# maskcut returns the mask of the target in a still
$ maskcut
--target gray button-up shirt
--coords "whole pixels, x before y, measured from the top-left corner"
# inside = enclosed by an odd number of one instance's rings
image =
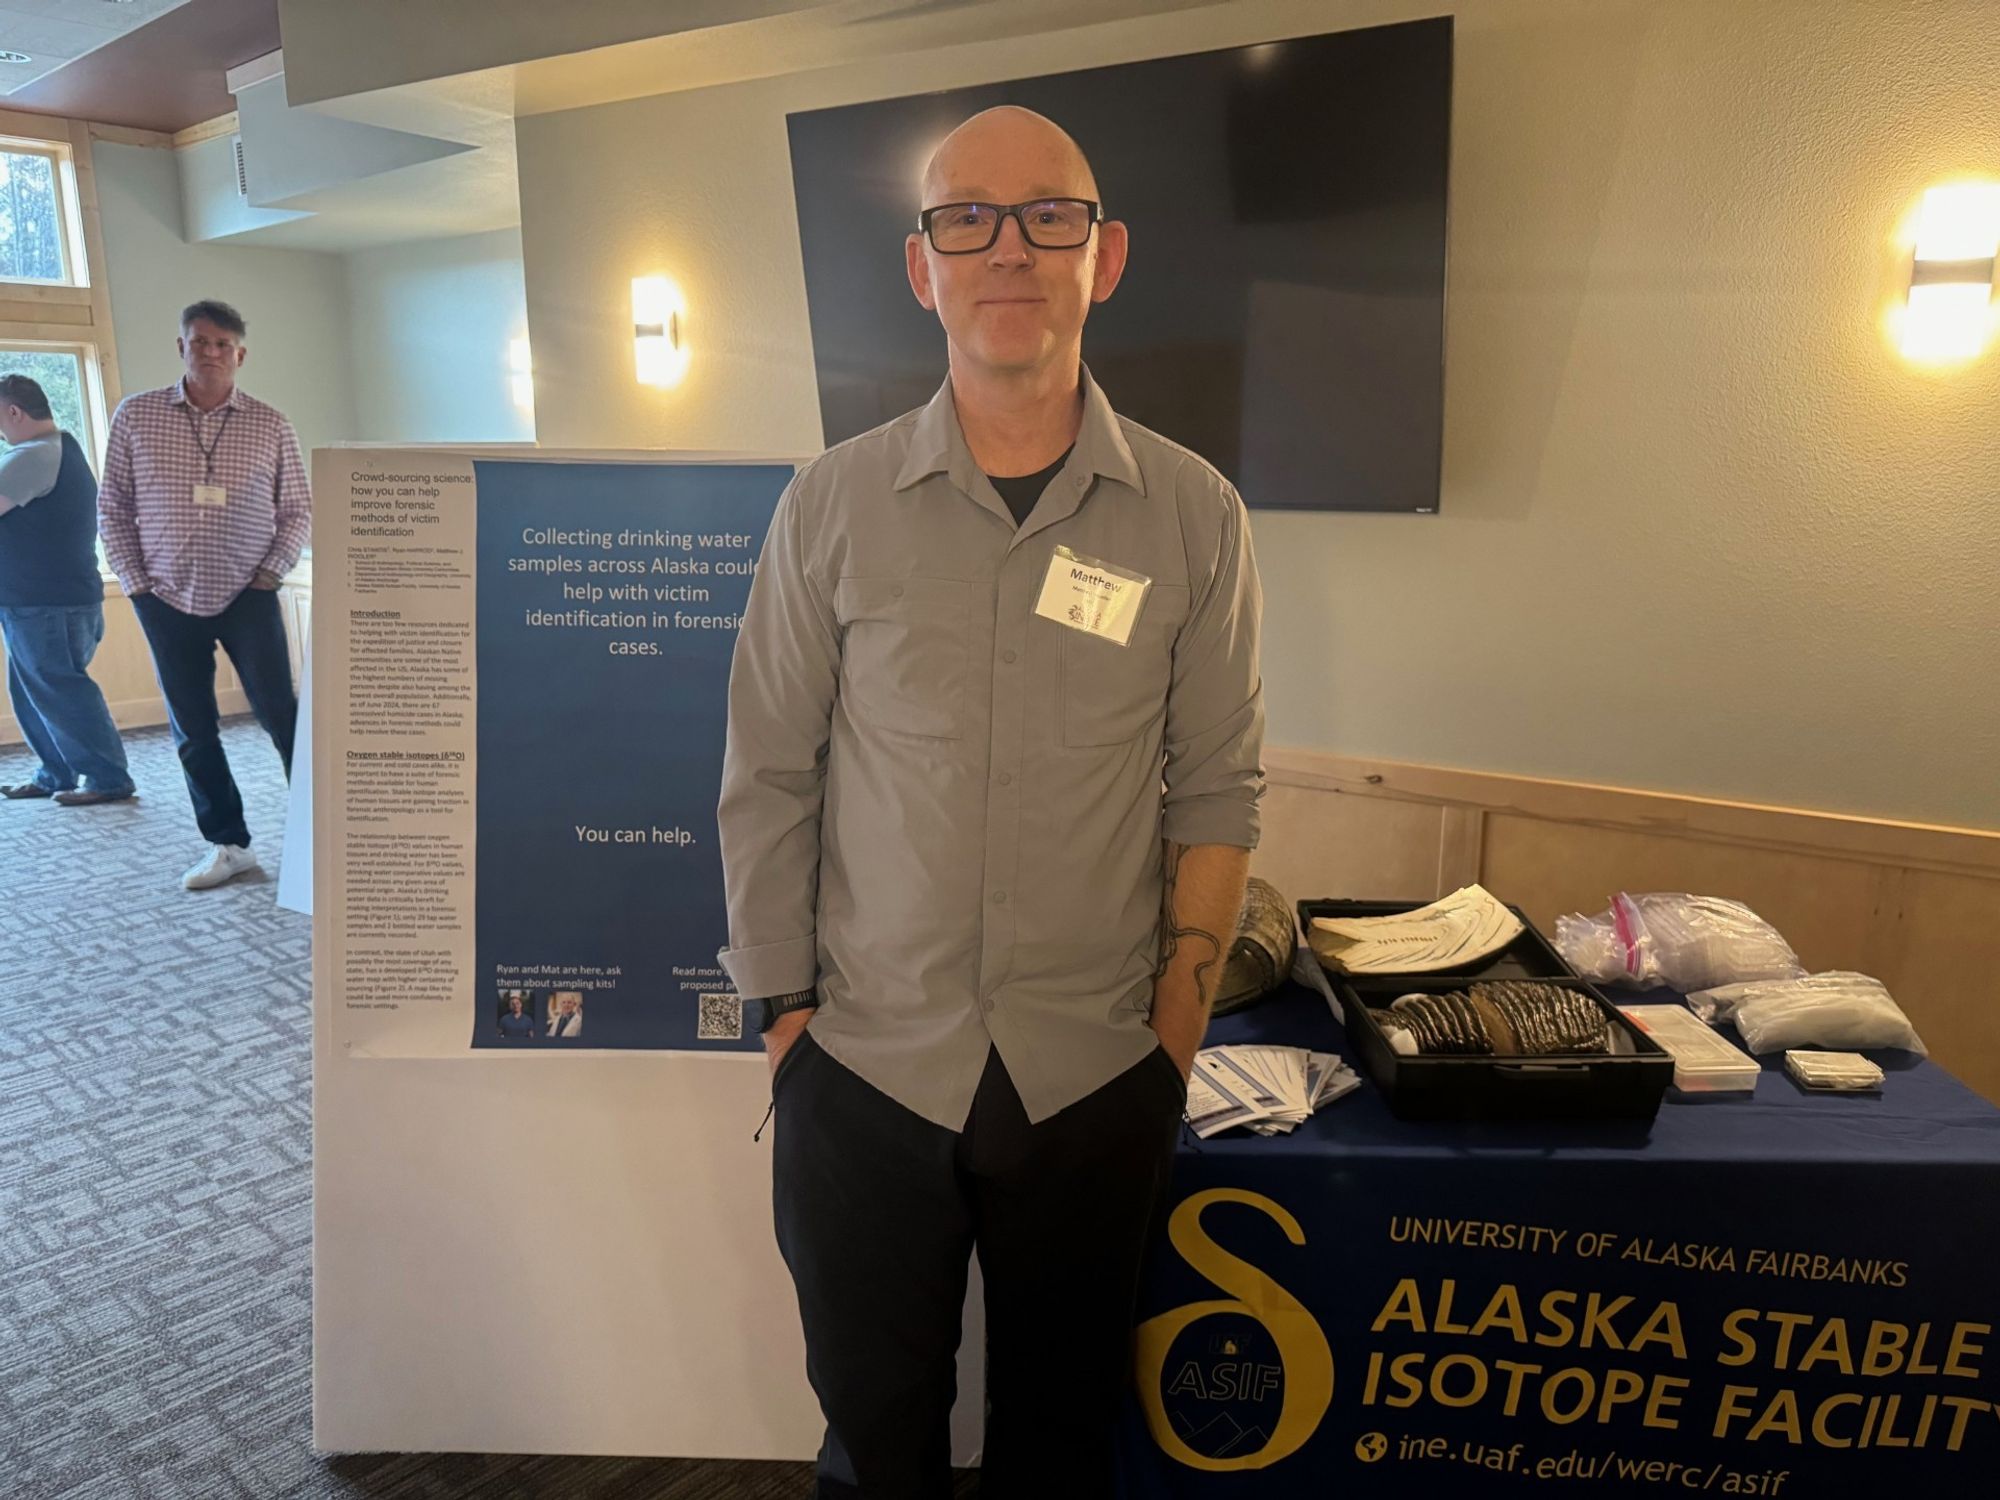
[[[1071,457],[1020,528],[966,447],[948,381],[927,407],[827,451],[797,474],[775,511],[735,651],[719,821],[731,944],[719,957],[746,998],[818,988],[812,1037],[830,1056],[919,1115],[955,1131],[964,1125],[990,1046],[997,1049],[1030,1119],[1038,1122],[1088,1094],[1148,1054],[1162,887],[1162,841],[1255,847],[1261,790],[1260,592],[1245,509],[1235,490],[1199,457],[1118,416],[1085,370],[1082,425]],[[1035,613],[1057,546],[1153,580],[1124,647]]]

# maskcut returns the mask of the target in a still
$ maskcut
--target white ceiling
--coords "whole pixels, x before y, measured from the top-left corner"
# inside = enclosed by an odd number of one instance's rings
[[[288,199],[284,207],[302,215],[232,236],[229,243],[343,253],[421,240],[462,236],[517,226],[521,220],[511,131],[503,148],[473,152],[424,163]]]
[[[1099,24],[1138,15],[1204,8],[1225,0],[825,0],[791,14],[767,15],[771,0],[745,0],[753,19],[526,63],[394,86],[302,106],[313,113],[461,142],[475,149],[442,160],[374,175],[284,202],[306,215],[239,234],[236,242],[340,252],[415,239],[474,233],[519,224],[514,125],[519,116],[824,67],[864,58]]]
[[[486,75],[467,76],[307,107],[307,112],[462,143],[473,150],[327,187],[285,199],[281,207],[304,214],[231,236],[234,243],[341,253],[415,240],[459,236],[515,226],[520,222],[512,98],[505,79]],[[282,69],[281,57],[270,60],[271,67]]]
[[[0,0],[0,50],[26,54],[28,63],[0,62],[0,96],[14,91],[182,5],[188,0]]]

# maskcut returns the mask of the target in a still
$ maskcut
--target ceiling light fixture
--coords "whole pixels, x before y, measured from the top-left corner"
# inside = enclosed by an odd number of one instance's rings
[[[0,63],[17,64],[25,64],[30,63],[34,60],[28,55],[9,50],[0,50]]]

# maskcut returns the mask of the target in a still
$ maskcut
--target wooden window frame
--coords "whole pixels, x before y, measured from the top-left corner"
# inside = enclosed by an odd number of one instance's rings
[[[0,110],[0,148],[45,150],[64,165],[66,261],[81,278],[76,284],[0,279],[0,343],[22,346],[49,346],[86,351],[86,374],[107,418],[122,398],[91,149],[95,134],[105,130],[83,122]],[[105,433],[93,434],[101,463]]]
[[[49,159],[55,183],[60,250],[64,273],[60,278],[0,277],[0,287],[86,290],[91,286],[94,261],[84,234],[74,147],[68,132],[68,122],[60,122],[64,127],[62,138],[51,138],[45,131],[22,135],[0,127],[0,152],[10,155],[39,156]]]
[[[36,339],[0,336],[0,349],[72,355],[79,360],[86,431],[78,435],[97,470],[101,472],[105,458],[111,405],[107,402],[102,358],[94,342],[74,339]]]

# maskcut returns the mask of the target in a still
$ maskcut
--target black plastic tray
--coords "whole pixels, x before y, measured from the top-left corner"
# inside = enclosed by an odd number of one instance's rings
[[[1653,1119],[1674,1074],[1673,1058],[1652,1039],[1636,1028],[1590,983],[1576,978],[1553,978],[1543,981],[1587,994],[1605,1014],[1609,1024],[1629,1041],[1631,1052],[1597,1056],[1510,1057],[1472,1056],[1407,1056],[1394,1051],[1371,1012],[1408,993],[1438,993],[1462,987],[1463,980],[1370,976],[1363,980],[1347,977],[1336,979],[1349,1036],[1363,1065],[1397,1116],[1408,1119],[1554,1119],[1558,1118]]]
[[[1673,1058],[1650,1037],[1630,1024],[1593,984],[1579,978],[1518,907],[1509,907],[1523,922],[1524,932],[1501,953],[1479,964],[1448,973],[1352,975],[1321,965],[1342,1002],[1348,1035],[1362,1067],[1381,1092],[1393,1113],[1402,1119],[1505,1120],[1596,1118],[1615,1120],[1652,1120],[1674,1076]],[[1394,1051],[1370,1012],[1407,993],[1444,993],[1480,979],[1533,978],[1587,994],[1631,1045],[1630,1054],[1543,1057],[1407,1056]],[[1374,916],[1410,911],[1427,902],[1328,900],[1301,900],[1298,909],[1304,931],[1314,916]]]
[[[1507,907],[1523,924],[1523,933],[1497,955],[1469,966],[1451,970],[1426,972],[1463,980],[1477,978],[1541,978],[1574,977],[1576,973],[1516,905]],[[1298,902],[1301,932],[1309,935],[1313,917],[1344,918],[1373,917],[1405,913],[1431,903],[1415,901],[1376,901],[1333,899],[1317,899]],[[1341,971],[1321,965],[1331,978],[1342,979]],[[1362,976],[1371,980],[1380,976]]]

